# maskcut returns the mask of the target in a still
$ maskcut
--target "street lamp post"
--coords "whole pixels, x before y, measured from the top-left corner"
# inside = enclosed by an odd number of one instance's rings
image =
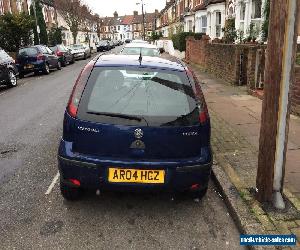
[[[141,0],[141,3],[136,3],[137,5],[141,4],[142,6],[142,11],[143,25],[143,38],[145,41],[145,17],[144,8],[144,4],[143,0]]]

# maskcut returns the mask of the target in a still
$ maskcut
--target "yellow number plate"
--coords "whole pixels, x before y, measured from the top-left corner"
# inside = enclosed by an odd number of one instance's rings
[[[147,170],[129,169],[113,168],[109,168],[108,179],[109,182],[116,183],[138,183],[159,184],[163,184],[165,181],[165,171],[163,170]]]

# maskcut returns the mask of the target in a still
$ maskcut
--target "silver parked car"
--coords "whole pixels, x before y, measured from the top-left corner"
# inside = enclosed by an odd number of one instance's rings
[[[69,48],[71,49],[71,53],[73,54],[75,59],[77,60],[82,59],[86,59],[90,57],[91,57],[91,49],[87,46],[80,44],[73,44],[75,45],[70,45]]]

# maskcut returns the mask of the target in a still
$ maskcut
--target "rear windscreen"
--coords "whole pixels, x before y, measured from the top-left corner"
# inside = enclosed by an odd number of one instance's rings
[[[25,49],[20,49],[19,51],[19,55],[33,56],[37,54],[37,52],[38,52],[36,48],[23,48]]]
[[[132,47],[126,47],[122,50],[121,54],[130,55],[138,55],[142,54],[142,56],[159,56],[159,51],[157,49],[153,48],[148,48]]]
[[[147,124],[153,126],[192,125],[197,124],[198,120],[198,111],[194,95],[186,74],[182,72],[166,70],[160,70],[131,67],[125,68],[109,67],[105,68],[101,67],[96,67],[92,72],[80,102],[78,114],[78,118],[91,121],[114,124],[141,125],[141,121],[125,119],[124,117],[113,117],[102,115],[103,113],[114,114],[128,115],[141,118]]]

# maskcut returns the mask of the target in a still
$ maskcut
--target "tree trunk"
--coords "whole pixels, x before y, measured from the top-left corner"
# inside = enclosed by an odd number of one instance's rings
[[[73,40],[73,44],[77,44],[76,43],[78,32],[72,32]]]

